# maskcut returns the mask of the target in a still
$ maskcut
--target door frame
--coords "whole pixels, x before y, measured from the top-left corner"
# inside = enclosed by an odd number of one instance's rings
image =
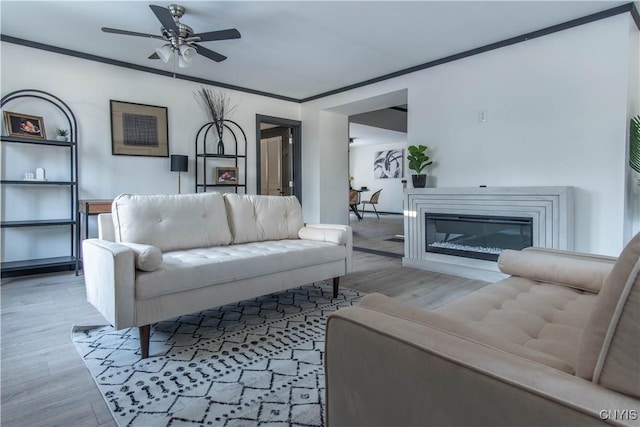
[[[256,114],[256,194],[261,194],[261,123],[266,123],[291,128],[293,141],[292,146],[292,169],[291,173],[293,181],[293,195],[297,197],[302,205],[302,155],[301,151],[302,145],[302,129],[301,131],[302,122],[300,121],[270,116],[264,115]]]

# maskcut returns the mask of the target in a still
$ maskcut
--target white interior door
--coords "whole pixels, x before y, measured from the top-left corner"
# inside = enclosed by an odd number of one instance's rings
[[[273,137],[261,140],[261,194],[274,195],[283,195],[282,182],[282,151],[283,137]]]

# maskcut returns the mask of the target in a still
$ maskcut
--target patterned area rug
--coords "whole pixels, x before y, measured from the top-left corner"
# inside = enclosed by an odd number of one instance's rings
[[[332,299],[332,285],[326,281],[313,284],[180,317],[153,325],[150,346],[150,358],[141,360],[137,328],[115,331],[111,326],[73,327],[72,338],[119,426],[324,426],[324,383],[323,360],[325,323],[328,315],[340,308],[354,305],[364,294],[341,287],[338,299]]]

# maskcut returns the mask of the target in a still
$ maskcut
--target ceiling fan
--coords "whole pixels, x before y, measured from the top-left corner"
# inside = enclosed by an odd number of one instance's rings
[[[117,29],[102,27],[102,32],[163,40],[167,43],[157,49],[148,59],[160,59],[166,63],[177,53],[180,68],[186,68],[190,66],[195,54],[199,54],[217,62],[224,61],[227,57],[196,43],[240,38],[241,36],[237,29],[231,29],[199,33],[194,33],[193,29],[178,20],[185,14],[185,7],[173,3],[167,8],[154,5],[149,6],[162,25],[160,35],[149,34]]]

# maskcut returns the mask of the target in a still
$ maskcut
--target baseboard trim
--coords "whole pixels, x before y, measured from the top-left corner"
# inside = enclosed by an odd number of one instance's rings
[[[354,246],[352,250],[371,254],[383,256],[394,258],[402,259],[405,255],[395,253],[377,250],[367,248],[359,247]]]

